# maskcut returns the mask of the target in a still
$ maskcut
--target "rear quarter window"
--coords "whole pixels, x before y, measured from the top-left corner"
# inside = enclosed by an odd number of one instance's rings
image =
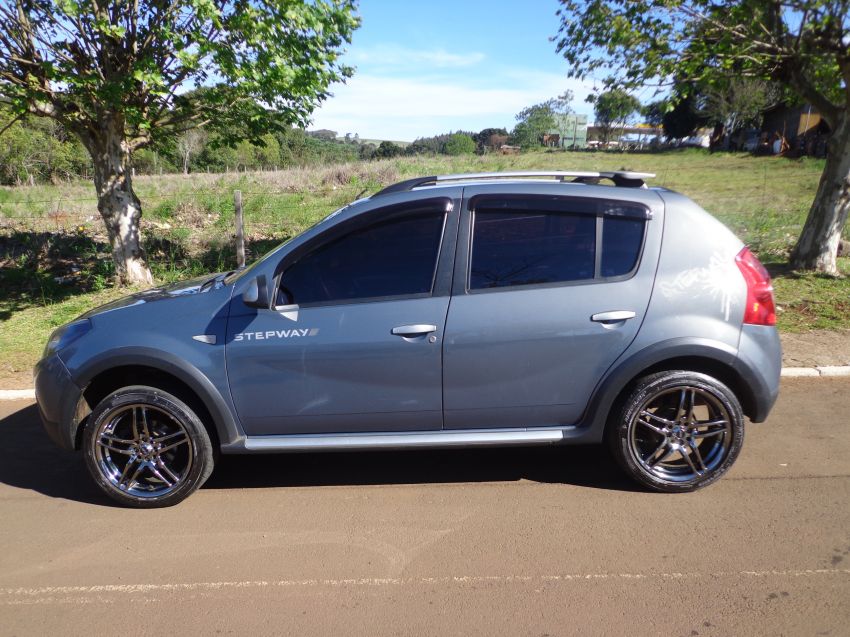
[[[639,257],[643,241],[645,221],[641,219],[618,217],[605,217],[603,221],[603,233],[601,263],[600,273],[602,277],[613,277],[625,275],[632,271],[636,265]]]

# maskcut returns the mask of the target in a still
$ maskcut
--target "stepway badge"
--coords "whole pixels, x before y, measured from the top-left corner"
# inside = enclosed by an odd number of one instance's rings
[[[303,329],[295,329],[273,330],[239,333],[234,335],[234,342],[247,341],[256,340],[254,341],[263,340],[293,338],[311,337],[319,333],[319,328],[305,328]]]

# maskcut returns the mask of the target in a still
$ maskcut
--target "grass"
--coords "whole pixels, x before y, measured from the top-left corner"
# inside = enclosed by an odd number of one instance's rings
[[[5,388],[12,385],[24,387],[31,386],[30,370],[41,355],[50,332],[57,327],[71,320],[90,309],[126,294],[127,290],[116,288],[111,288],[70,297],[56,302],[47,302],[42,305],[35,304],[12,314],[0,324],[0,350],[2,357],[0,364],[0,387]]]
[[[789,271],[786,260],[812,202],[824,160],[754,157],[744,154],[712,154],[699,150],[679,150],[660,153],[540,152],[511,156],[418,157],[271,172],[150,176],[136,176],[135,187],[146,213],[141,226],[155,278],[163,282],[230,268],[235,265],[232,244],[233,190],[242,190],[249,258],[254,258],[358,196],[402,179],[429,174],[515,170],[595,170],[630,169],[657,173],[651,184],[680,190],[722,221],[755,250],[774,275],[781,331],[850,328],[850,279]],[[28,373],[51,329],[88,309],[126,292],[111,287],[112,265],[90,182],[79,182],[0,189],[0,353],[0,379]],[[850,275],[850,259],[840,259],[840,269]]]
[[[811,272],[794,272],[788,268],[787,263],[775,262],[767,262],[767,268],[772,274],[777,304],[777,325],[782,332],[799,332],[820,329],[850,329],[850,258],[839,258],[839,266],[844,278],[837,278]]]

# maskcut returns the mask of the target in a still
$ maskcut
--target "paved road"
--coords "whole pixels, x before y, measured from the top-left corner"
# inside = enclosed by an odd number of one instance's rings
[[[642,635],[849,635],[850,623],[850,379],[784,381],[781,400],[769,423],[749,428],[743,454],[731,475],[701,493],[673,496],[633,491],[600,449],[578,448],[224,458],[207,486],[176,509],[136,511],[112,507],[89,485],[80,457],[53,449],[40,429],[34,407],[27,403],[0,403],[0,635],[176,634],[519,635],[619,634]]]

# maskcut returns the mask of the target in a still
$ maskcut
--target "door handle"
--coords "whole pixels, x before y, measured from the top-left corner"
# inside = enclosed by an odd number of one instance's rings
[[[591,316],[591,320],[595,322],[607,323],[608,322],[615,322],[627,320],[635,317],[636,313],[632,311],[619,310],[621,311],[609,311],[595,314]]]
[[[437,331],[437,326],[428,324],[413,324],[411,325],[405,325],[392,328],[391,333],[394,335],[405,337],[410,337],[422,335]]]

